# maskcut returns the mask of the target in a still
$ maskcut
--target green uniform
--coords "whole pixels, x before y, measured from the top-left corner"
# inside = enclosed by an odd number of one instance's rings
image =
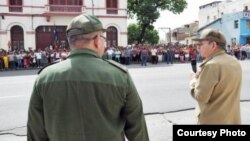
[[[125,141],[124,135],[128,138],[129,141],[149,141],[148,136],[147,129],[143,113],[142,103],[130,76],[126,69],[121,67],[118,65],[103,60],[93,51],[86,49],[78,49],[71,52],[69,57],[66,60],[50,66],[46,68],[41,72],[36,80],[30,101],[28,118],[27,131],[28,141]]]

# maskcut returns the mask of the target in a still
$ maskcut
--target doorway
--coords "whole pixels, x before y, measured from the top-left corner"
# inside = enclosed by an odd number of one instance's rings
[[[16,50],[20,50],[24,49],[24,32],[22,27],[15,25],[17,26],[13,26],[11,29],[11,49],[12,51]]]
[[[117,38],[118,35],[117,28],[113,26],[109,26],[111,27],[108,27],[107,32],[107,47],[117,47],[118,45],[118,39],[117,41],[118,37]]]

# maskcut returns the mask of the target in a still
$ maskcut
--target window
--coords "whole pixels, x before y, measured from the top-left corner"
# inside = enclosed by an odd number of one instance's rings
[[[208,15],[207,17],[207,23],[211,22],[210,21],[210,17]]]
[[[22,0],[9,0],[9,11],[12,12],[22,12],[22,2],[23,4]]]
[[[51,11],[62,12],[82,12],[82,10],[83,0],[49,0],[50,7],[49,5],[50,12]]]
[[[231,38],[231,42],[232,46],[235,45],[236,45],[236,38]]]
[[[247,42],[245,43],[250,44],[250,37],[247,37]]]
[[[248,20],[246,21],[247,25],[247,29],[248,27],[250,30],[250,20]]]
[[[118,12],[118,4],[117,0],[106,0],[107,14],[117,14]]]
[[[238,27],[239,22],[238,24],[238,22],[240,21],[236,20],[234,22],[234,28],[237,29]]]
[[[82,5],[82,1],[84,0],[49,0],[49,4],[52,5]]]
[[[245,6],[244,9],[244,11],[248,11],[248,6]]]

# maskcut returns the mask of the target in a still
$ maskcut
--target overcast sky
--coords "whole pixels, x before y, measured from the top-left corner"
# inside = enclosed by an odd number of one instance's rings
[[[169,27],[172,29],[182,26],[182,25],[190,23],[197,20],[198,22],[198,16],[199,6],[203,5],[216,1],[216,0],[186,0],[188,4],[186,9],[180,14],[175,15],[171,12],[166,10],[167,11],[162,11],[160,17],[154,24],[155,28],[157,29],[160,27]],[[168,32],[168,30],[165,31],[159,30],[160,38],[162,39],[166,38],[163,36],[165,36],[164,32]],[[134,21],[129,20],[128,24]],[[225,1],[223,0],[221,0],[221,1]],[[217,0],[218,2],[219,0]]]

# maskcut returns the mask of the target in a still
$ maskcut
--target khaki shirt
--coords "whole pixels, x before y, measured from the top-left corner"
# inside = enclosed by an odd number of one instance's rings
[[[140,98],[129,74],[125,68],[114,63],[110,63],[101,59],[95,52],[87,49],[79,49],[72,51],[67,59],[63,61],[45,68],[39,75],[35,82],[30,102],[29,108],[27,130],[28,141],[113,141],[124,141],[124,135],[131,141],[148,141],[148,134],[143,112],[142,103]]]
[[[196,109],[196,113],[198,118],[198,124],[241,124],[240,107],[240,98],[242,75],[242,70],[240,65],[238,61],[234,57],[227,55],[224,51],[220,51],[205,60],[200,66],[200,71],[198,71],[195,78],[191,80],[190,84],[191,88],[191,94],[196,101],[197,99],[198,105]]]

